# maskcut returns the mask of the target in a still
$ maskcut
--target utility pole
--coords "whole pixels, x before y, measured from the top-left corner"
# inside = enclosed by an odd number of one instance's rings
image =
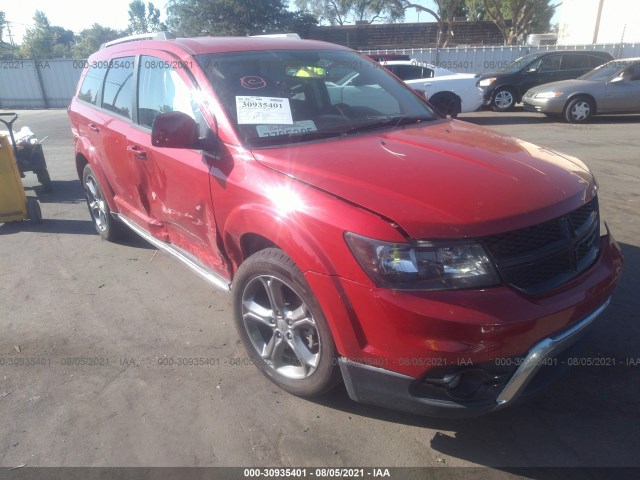
[[[604,0],[599,0],[599,3],[597,15],[595,26],[592,43],[594,44],[598,42],[597,41],[599,30]]]

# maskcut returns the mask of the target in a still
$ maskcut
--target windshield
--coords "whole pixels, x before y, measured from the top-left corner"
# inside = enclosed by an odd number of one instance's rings
[[[524,56],[517,59],[508,64],[506,67],[499,71],[499,73],[516,73],[539,57],[539,54],[531,54]]]
[[[204,71],[244,144],[254,148],[289,144],[383,129],[399,128],[404,125],[433,121],[440,118],[406,86],[391,75],[381,66],[353,52],[343,51],[272,50],[199,55],[195,58]]]
[[[594,69],[579,77],[580,80],[599,81],[605,81],[614,76],[631,65],[631,63],[618,60],[614,60],[606,63]]]

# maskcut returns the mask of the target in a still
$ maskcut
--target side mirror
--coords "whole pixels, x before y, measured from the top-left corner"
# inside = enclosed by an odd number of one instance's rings
[[[611,82],[609,83],[619,83],[624,81],[625,80],[625,76],[618,76],[609,81]]]
[[[153,123],[151,137],[152,145],[156,147],[169,148],[180,148],[195,149],[200,148],[199,143],[198,126],[194,119],[185,113],[176,111],[160,114]]]

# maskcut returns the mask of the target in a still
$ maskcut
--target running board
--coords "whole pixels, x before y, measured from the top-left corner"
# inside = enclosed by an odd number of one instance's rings
[[[117,218],[144,239],[159,249],[163,250],[176,258],[196,273],[212,284],[216,287],[228,293],[231,288],[231,282],[196,260],[190,257],[190,255],[178,248],[155,238],[141,227],[125,217],[119,214],[114,214]]]

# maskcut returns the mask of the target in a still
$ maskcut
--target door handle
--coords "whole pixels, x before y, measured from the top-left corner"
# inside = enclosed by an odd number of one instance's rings
[[[139,159],[146,160],[147,156],[146,151],[137,146],[133,145],[132,147],[131,145],[126,147],[128,152],[133,154],[134,157]]]
[[[99,129],[96,125],[91,123],[92,124],[88,124],[88,128],[95,133],[99,133],[100,130]]]

